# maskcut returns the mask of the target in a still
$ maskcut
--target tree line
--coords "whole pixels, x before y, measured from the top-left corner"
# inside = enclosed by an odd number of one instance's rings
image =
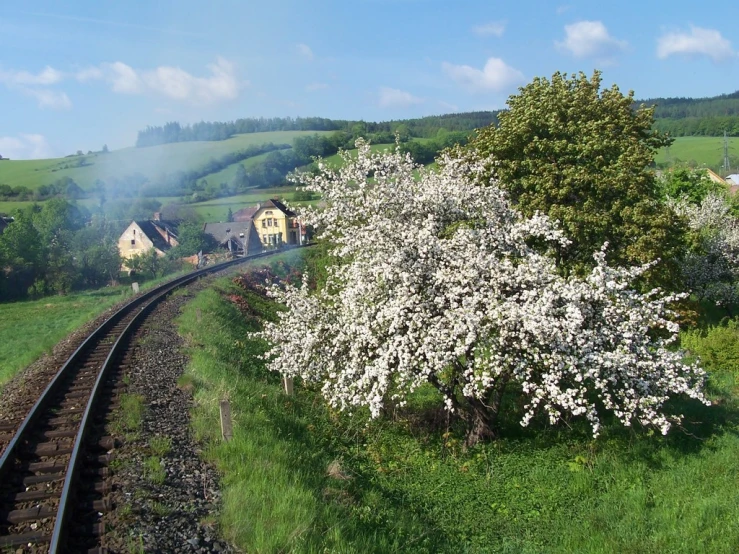
[[[739,136],[739,91],[733,93],[707,98],[649,98],[636,103],[654,107],[655,129],[673,136],[721,136],[725,132],[731,136]]]
[[[214,141],[225,140],[237,134],[243,134],[272,131],[344,131],[359,136],[376,133],[388,133],[392,136],[400,126],[404,126],[411,136],[425,138],[433,137],[442,128],[448,131],[469,131],[489,125],[497,120],[497,112],[489,111],[448,114],[410,119],[379,122],[369,122],[353,120],[335,120],[317,117],[253,118],[244,118],[229,122],[201,122],[190,125],[183,125],[178,122],[169,122],[161,126],[148,126],[143,130],[138,132],[136,147],[143,147],[177,142],[196,141]]]

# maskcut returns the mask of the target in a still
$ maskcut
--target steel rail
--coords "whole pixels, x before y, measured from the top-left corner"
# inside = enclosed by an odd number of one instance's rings
[[[0,479],[10,471],[24,437],[43,413],[44,409],[68,373],[93,344],[133,310],[141,306],[140,310],[119,334],[99,371],[82,417],[66,472],[64,484],[57,511],[49,552],[56,554],[63,551],[66,528],[69,517],[69,510],[67,506],[73,496],[78,472],[78,460],[83,450],[84,441],[89,429],[93,411],[105,378],[114,365],[115,357],[123,350],[124,340],[128,338],[137,323],[149,313],[160,300],[177,288],[201,277],[252,260],[273,255],[284,251],[271,251],[247,256],[198,270],[176,278],[150,290],[127,303],[113,314],[87,337],[67,360],[46,387],[17,430],[0,458]]]

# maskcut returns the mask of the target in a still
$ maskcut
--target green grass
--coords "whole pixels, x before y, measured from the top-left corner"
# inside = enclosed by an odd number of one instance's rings
[[[712,389],[717,405],[710,407],[681,402],[687,421],[667,437],[607,423],[600,438],[593,440],[581,420],[553,428],[538,420],[522,430],[511,398],[499,440],[464,451],[462,432],[448,424],[435,391],[423,388],[410,399],[409,407],[367,424],[360,414],[353,418],[330,411],[315,391],[296,383],[296,396],[285,397],[278,377],[267,372],[260,356],[265,345],[247,336],[259,322],[242,316],[224,295],[243,294],[225,279],[216,288],[202,292],[187,307],[177,325],[190,346],[191,363],[188,370],[195,384],[194,434],[206,443],[206,455],[223,473],[224,502],[219,521],[226,536],[246,552],[297,552],[640,553],[734,553],[739,545],[739,471],[739,413],[735,389],[725,387],[724,373],[732,373],[739,330],[686,333],[696,353],[704,353],[733,340],[728,356],[712,356]],[[229,398],[234,418],[234,439],[223,444],[219,434],[218,401]],[[251,292],[243,296],[262,318],[275,318],[276,306]]]
[[[125,299],[129,292],[121,288],[117,287],[70,295],[49,297],[38,300],[7,303],[0,304],[0,387],[21,369],[30,364],[44,353],[51,350],[59,341],[115,303]]]
[[[665,148],[660,149],[655,158],[655,162],[660,165],[670,162],[681,162],[685,163],[692,162],[698,167],[705,166],[716,169],[723,164],[723,137],[677,137],[669,149]],[[728,138],[729,146],[729,153],[731,157],[739,156],[739,138],[732,137]]]
[[[242,165],[248,171],[252,166],[265,160],[272,152],[268,152],[260,155],[249,158],[241,162],[238,162],[231,165],[218,172],[209,174],[203,178],[211,184],[230,183],[233,178],[235,177],[238,165]],[[286,152],[284,149],[279,152]]]
[[[144,473],[149,480],[154,484],[161,485],[166,480],[166,471],[162,463],[161,458],[155,455],[153,455],[144,459]]]
[[[150,438],[149,444],[149,448],[152,454],[156,456],[162,457],[169,453],[172,445],[172,441],[170,437],[157,436]]]
[[[121,435],[134,435],[138,433],[143,422],[144,413],[146,409],[144,404],[145,400],[144,396],[137,394],[125,393],[120,396],[120,408],[117,410],[113,426],[114,431]]]
[[[126,284],[115,287],[107,287],[97,290],[75,293],[63,296],[51,296],[36,300],[0,303],[0,390],[19,371],[53,348],[58,342],[77,329],[85,324],[116,303],[124,300],[132,295],[131,287]],[[160,278],[147,281],[141,284],[140,290],[145,290],[167,280],[174,278],[177,274],[173,274]]]
[[[282,131],[245,134],[235,136],[225,141],[201,141],[173,143],[142,148],[131,147],[100,154],[84,156],[87,165],[80,167],[66,167],[75,165],[79,158],[76,156],[64,158],[31,160],[12,160],[0,162],[0,182],[12,186],[25,186],[33,190],[44,184],[49,184],[62,177],[67,176],[75,180],[80,187],[87,189],[92,187],[96,179],[106,181],[113,177],[120,177],[130,174],[139,173],[153,180],[162,174],[200,168],[211,158],[218,158],[227,153],[245,148],[251,145],[258,145],[271,142],[277,144],[292,144],[293,138],[316,134],[316,131]]]
[[[234,212],[244,207],[255,206],[258,202],[262,202],[271,198],[280,198],[287,199],[290,204],[297,206],[310,204],[314,204],[318,201],[306,202],[295,202],[292,200],[297,187],[293,186],[286,187],[276,187],[265,189],[253,189],[244,194],[233,196],[215,199],[188,205],[193,208],[204,221],[212,222],[219,221],[226,221],[229,207]]]

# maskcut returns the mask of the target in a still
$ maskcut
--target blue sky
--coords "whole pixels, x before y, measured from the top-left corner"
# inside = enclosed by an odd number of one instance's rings
[[[189,122],[259,116],[318,116],[347,119],[385,120],[461,111],[504,108],[507,97],[535,76],[602,69],[606,86],[615,83],[624,91],[634,90],[638,98],[661,96],[710,96],[739,90],[739,36],[735,39],[739,2],[726,0],[698,4],[683,0],[661,2],[624,0],[608,3],[585,1],[362,0],[342,1],[157,1],[5,1],[0,16],[0,155],[13,158],[45,157],[82,151],[132,146],[139,129],[173,120]]]

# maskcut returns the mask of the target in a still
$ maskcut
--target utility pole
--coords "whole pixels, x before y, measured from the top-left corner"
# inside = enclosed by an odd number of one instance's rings
[[[727,133],[728,132],[724,131],[724,141],[723,145],[724,155],[723,168],[727,173],[730,172],[730,165],[728,149],[728,142]]]

